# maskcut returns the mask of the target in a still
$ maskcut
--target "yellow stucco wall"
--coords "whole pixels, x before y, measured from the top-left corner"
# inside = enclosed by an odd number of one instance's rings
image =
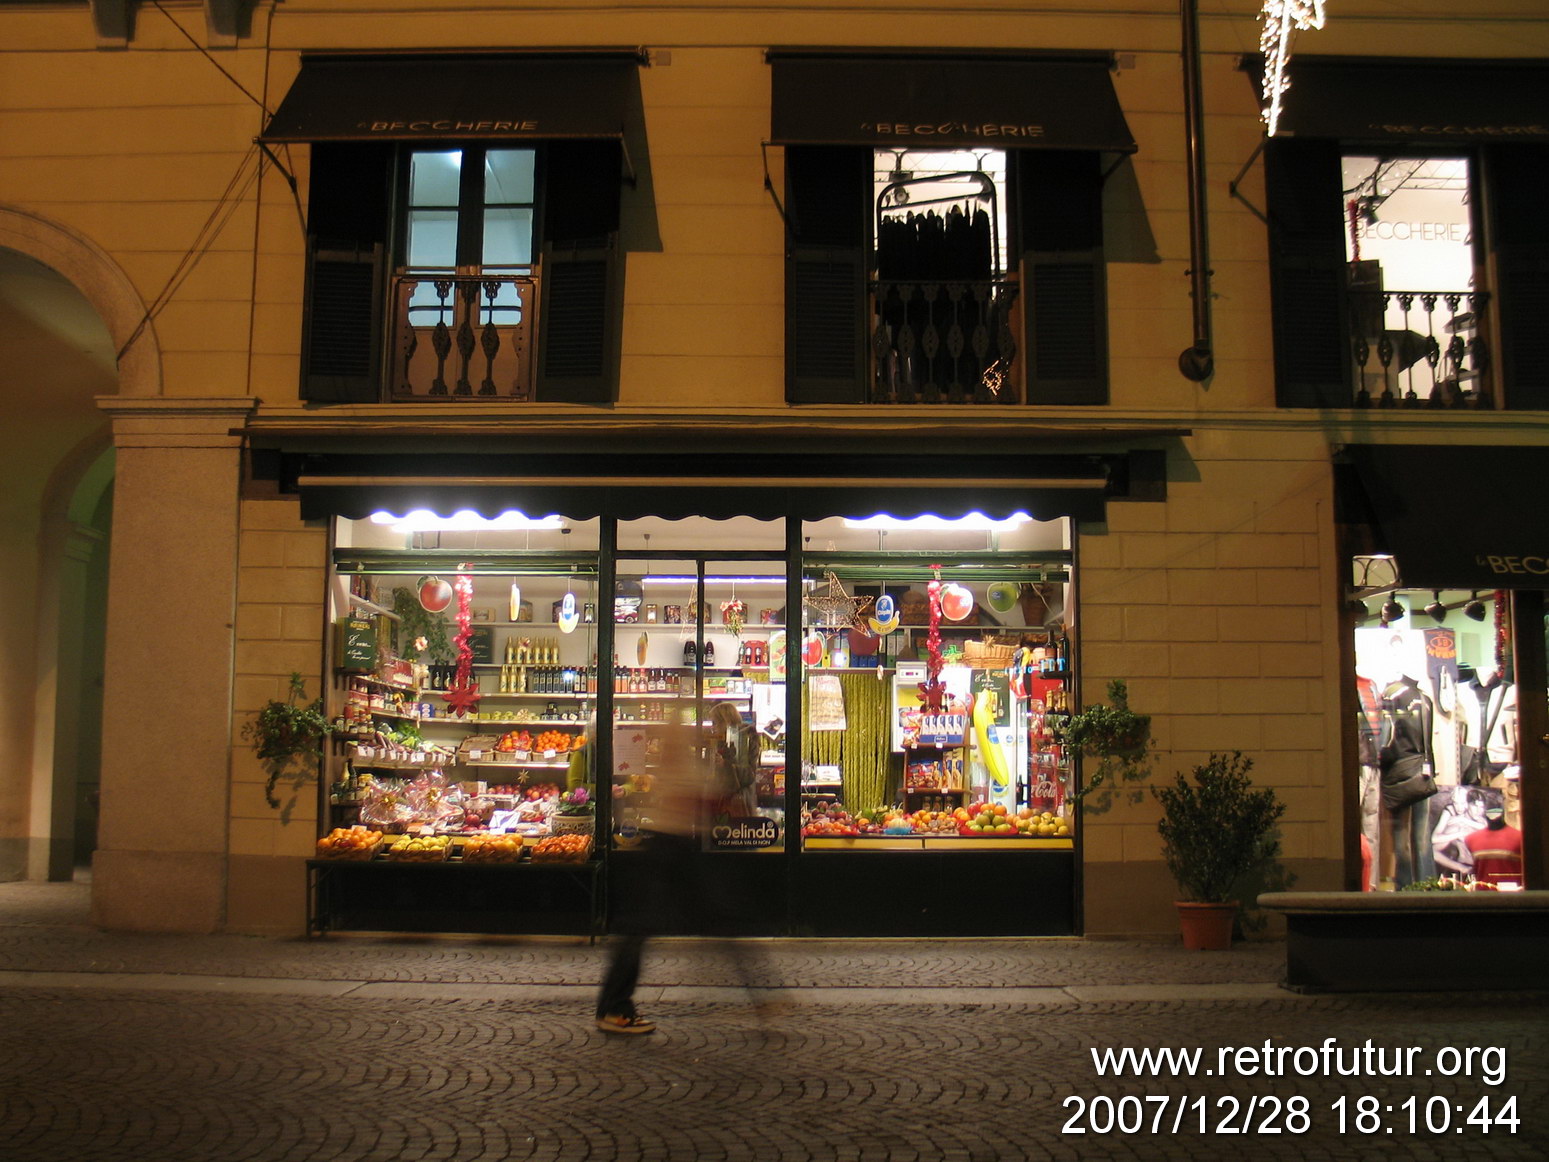
[[[204,39],[203,12],[190,2],[140,7],[129,44],[99,47],[84,6],[8,6],[0,15],[0,221],[42,221],[94,260],[59,259],[107,318],[118,347],[148,311],[152,318],[119,362],[118,395],[180,401],[224,418],[190,441],[177,412],[114,413],[119,442],[142,442],[123,464],[121,595],[108,692],[129,696],[144,664],[121,644],[151,641],[139,604],[155,555],[134,541],[154,537],[169,493],[151,470],[212,490],[193,510],[224,513],[231,558],[213,568],[207,544],[185,556],[220,592],[209,595],[208,632],[224,639],[201,671],[198,697],[141,743],[135,722],[110,716],[107,765],[123,780],[149,780],[152,760],[201,767],[186,776],[190,816],[154,821],[123,805],[105,827],[106,865],[134,863],[101,897],[99,916],[119,923],[146,877],[164,863],[195,887],[172,923],[263,930],[300,926],[299,860],[315,835],[314,796],[303,791],[279,814],[262,803],[262,773],[237,736],[241,723],[297,669],[318,690],[325,537],[282,499],[238,498],[234,453],[217,433],[243,422],[238,402],[257,398],[260,418],[304,417],[297,400],[304,238],[297,198],[251,143],[309,51],[642,45],[653,57],[640,76],[655,205],[624,210],[655,215],[662,248],[627,254],[620,398],[614,410],[504,405],[520,416],[604,418],[615,423],[716,415],[764,423],[783,416],[783,225],[764,184],[769,88],[763,48],[779,44],[1111,50],[1122,55],[1113,82],[1140,150],[1116,171],[1107,190],[1112,405],[1006,414],[1006,424],[1189,428],[1175,447],[1167,502],[1111,504],[1109,525],[1081,537],[1080,628],[1086,699],[1101,700],[1109,677],[1128,678],[1136,708],[1153,714],[1164,775],[1216,750],[1242,748],[1288,803],[1284,850],[1312,887],[1339,880],[1344,839],[1329,443],[1395,419],[1276,414],[1273,403],[1264,227],[1250,206],[1227,195],[1260,138],[1256,107],[1236,55],[1257,49],[1256,1],[1213,4],[1202,18],[1216,376],[1201,387],[1178,374],[1177,354],[1192,341],[1178,8],[1171,0],[1071,5],[987,0],[980,3],[700,4],[631,0],[579,9],[471,2],[452,17],[428,0],[255,4],[250,36],[202,57],[171,22]],[[1344,6],[1298,48],[1321,53],[1549,57],[1549,23],[1538,0],[1493,0],[1482,13],[1424,0],[1397,13],[1387,4]],[[1094,816],[1085,831],[1089,931],[1167,930],[1152,803]],[[1499,417],[1443,415],[1395,422],[1398,439],[1509,438]],[[997,415],[981,408],[895,416],[924,425]],[[308,149],[276,151],[298,180],[305,207]],[[864,408],[807,409],[803,422],[853,421]],[[1262,166],[1241,173],[1243,197],[1263,208]],[[196,842],[179,835],[172,821],[215,828]],[[782,190],[781,150],[766,153],[773,188]]]

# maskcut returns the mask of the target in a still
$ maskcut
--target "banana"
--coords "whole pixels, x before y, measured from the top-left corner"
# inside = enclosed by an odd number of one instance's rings
[[[1000,747],[991,740],[989,729],[994,720],[996,695],[992,691],[982,690],[975,696],[972,714],[975,734],[982,760],[990,776],[992,791],[998,793],[1006,791],[1010,785],[1010,777],[1005,765],[1004,754]]]

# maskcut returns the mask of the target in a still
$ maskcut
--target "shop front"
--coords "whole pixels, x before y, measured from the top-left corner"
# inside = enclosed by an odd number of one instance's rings
[[[567,481],[543,464],[456,477],[383,473],[339,454],[292,461],[283,483],[300,491],[303,514],[331,527],[327,706],[335,726],[321,789],[319,852],[308,864],[311,929],[604,933],[640,911],[651,888],[650,855],[686,776],[701,790],[690,830],[698,881],[712,888],[709,905],[678,916],[684,933],[867,935],[1069,934],[1081,931],[1079,769],[1059,744],[1062,715],[1073,707],[1079,652],[1078,522],[1101,522],[1108,497],[1130,488],[1135,464],[1118,456],[993,457],[937,462],[930,481],[865,463],[837,473],[785,459],[732,472],[703,459],[670,479],[613,456],[607,473],[571,462]]]
[[[1544,519],[1529,506],[1503,512],[1498,498],[1535,484],[1544,459],[1540,449],[1507,447],[1365,446],[1346,448],[1339,471],[1344,534],[1353,565],[1350,600],[1353,746],[1348,764],[1357,807],[1360,890],[1395,890],[1463,886],[1483,891],[1545,886],[1543,798],[1546,715],[1544,589],[1549,586]]]

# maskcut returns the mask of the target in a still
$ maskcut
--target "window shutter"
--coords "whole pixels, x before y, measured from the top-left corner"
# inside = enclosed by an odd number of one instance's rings
[[[862,146],[789,146],[785,149],[787,240],[786,269],[786,397],[793,404],[864,402],[866,395],[868,318],[867,259],[872,153]]]
[[[1549,171],[1549,146],[1514,144],[1486,148],[1485,153],[1487,185],[1491,212],[1491,241],[1495,254],[1498,283],[1495,301],[1501,342],[1499,363],[1505,406],[1515,409],[1549,409],[1549,289],[1549,223],[1544,210],[1543,179]]]
[[[1106,277],[1103,249],[1100,154],[1095,151],[1027,150],[1014,154],[1017,179],[1017,216],[1022,264],[1022,290],[1026,335],[1024,361],[1028,403],[1051,405],[1099,405],[1108,403],[1108,352],[1106,306]]]
[[[321,403],[379,401],[383,322],[386,310],[384,258],[389,218],[388,208],[394,150],[384,143],[318,143],[312,147],[308,220],[307,265],[301,365],[301,399]]]
[[[1283,407],[1349,407],[1354,406],[1342,198],[1341,146],[1335,141],[1277,138],[1268,141],[1265,151],[1266,202],[1269,225],[1271,297],[1277,405]]]
[[[537,399],[544,401],[602,403],[617,397],[621,292],[619,284],[618,234],[620,209],[621,155],[618,141],[576,140],[549,142],[545,153],[544,220],[540,289]]]

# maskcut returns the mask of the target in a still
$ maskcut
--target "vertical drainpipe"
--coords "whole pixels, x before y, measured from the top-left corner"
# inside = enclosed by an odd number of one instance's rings
[[[1181,373],[1190,381],[1203,382],[1213,374],[1213,355],[1211,330],[1210,277],[1206,215],[1205,170],[1197,0],[1181,0],[1182,50],[1190,238],[1190,268],[1194,343],[1180,354],[1178,362]]]

